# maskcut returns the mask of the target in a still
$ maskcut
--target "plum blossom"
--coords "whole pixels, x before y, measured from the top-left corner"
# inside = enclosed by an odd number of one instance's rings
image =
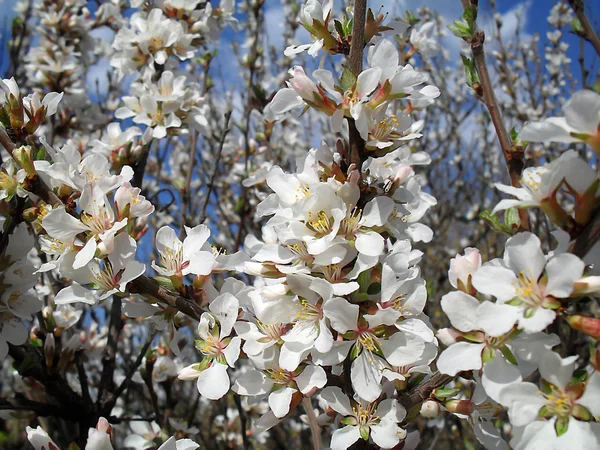
[[[198,334],[200,338],[195,344],[203,355],[202,361],[179,370],[178,378],[185,380],[197,379],[197,387],[200,394],[212,400],[221,399],[230,389],[230,379],[227,371],[228,367],[233,367],[239,356],[241,341],[240,336],[230,337],[238,312],[239,303],[236,297],[228,293],[223,293],[211,302],[209,308],[210,312],[202,313],[198,327]]]
[[[546,383],[541,390],[537,385],[529,382],[517,382],[500,390],[500,403],[507,406],[511,423],[516,429],[510,442],[511,446],[516,449],[530,449],[543,447],[548,449],[581,448],[584,442],[588,448],[600,448],[600,426],[594,422],[594,417],[600,414],[598,399],[600,395],[600,378],[595,371],[586,382],[571,381],[577,356],[571,356],[564,359],[554,352],[548,352],[542,357],[539,368],[541,377]]]
[[[406,435],[398,425],[406,415],[405,409],[394,399],[385,399],[378,403],[368,403],[361,400],[352,402],[339,387],[328,387],[321,392],[321,396],[334,411],[344,417],[340,422],[346,426],[337,429],[332,435],[331,446],[332,450],[345,450],[360,439],[368,441],[370,437],[376,445],[383,449],[389,449],[395,447],[400,442],[400,436]]]
[[[517,320],[519,328],[529,332],[541,331],[554,321],[556,314],[555,309],[560,306],[559,300],[569,298],[574,288],[574,283],[583,275],[584,263],[577,257],[569,253],[563,253],[547,260],[542,251],[539,238],[527,231],[511,237],[506,244],[503,258],[486,263],[473,274],[472,279],[473,285],[479,292],[496,297],[499,303],[509,305],[519,311]]]
[[[563,107],[565,117],[550,117],[541,122],[534,122],[526,125],[519,134],[520,139],[531,142],[559,142],[563,143],[584,142],[590,145],[596,152],[600,152],[600,95],[594,91],[586,89],[575,93]]]
[[[186,237],[183,242],[178,238],[174,230],[167,226],[160,228],[156,234],[157,249],[160,257],[159,264],[153,261],[151,266],[160,274],[166,276],[184,276],[189,274],[200,275],[209,275],[216,266],[216,262],[208,241],[210,234],[210,230],[204,225],[199,225],[193,228],[186,227]]]

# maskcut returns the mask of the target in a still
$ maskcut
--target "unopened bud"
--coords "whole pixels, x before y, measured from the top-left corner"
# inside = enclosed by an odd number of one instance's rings
[[[96,429],[110,435],[112,431],[112,428],[108,421],[104,417],[100,417],[96,426]]]
[[[53,363],[55,351],[55,339],[53,333],[48,333],[45,338],[44,347],[44,353],[46,365],[49,369],[53,367]]]
[[[42,310],[42,314],[45,319],[46,319],[51,316],[53,311],[52,307],[49,306],[45,306]]]
[[[58,370],[61,371],[65,369],[72,358],[74,354],[79,348],[81,344],[80,336],[74,334],[67,342],[63,347],[61,353],[58,365]]]
[[[567,320],[570,326],[574,329],[582,332],[596,339],[600,339],[600,318],[595,318],[587,317],[580,315],[572,315],[567,318]]]
[[[586,276],[588,277],[583,277],[574,283],[574,288],[572,296],[581,296],[600,293],[600,276]]]
[[[13,156],[18,163],[21,168],[24,169],[28,176],[36,176],[37,172],[34,167],[33,162],[33,155],[32,157],[33,149],[29,146],[21,146],[13,150]]]
[[[468,400],[450,400],[443,405],[449,412],[454,413],[469,415],[473,412],[474,408],[472,402]]]
[[[420,412],[421,415],[426,418],[431,419],[438,417],[440,410],[439,404],[435,401],[431,400],[427,400],[422,404]]]

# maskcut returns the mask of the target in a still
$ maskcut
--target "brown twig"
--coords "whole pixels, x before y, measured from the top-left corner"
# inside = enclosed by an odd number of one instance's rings
[[[436,388],[447,384],[452,381],[455,377],[436,372],[431,376],[423,381],[418,385],[400,396],[400,402],[406,409],[408,411],[414,407],[428,399],[433,391]]]
[[[197,131],[191,131],[190,147],[188,153],[188,165],[189,165],[184,186],[181,191],[182,199],[181,211],[182,213],[182,221],[180,227],[180,240],[185,237],[184,229],[187,224],[186,217],[191,204],[191,183],[195,167],[196,158],[197,136]]]
[[[154,358],[147,358],[145,367],[145,371],[142,376],[145,383],[149,392],[152,405],[155,415],[157,423],[162,427],[162,416],[158,403],[158,398],[154,388],[152,375],[154,366],[156,359]]]
[[[313,445],[315,450],[322,450],[322,444],[320,430],[317,420],[317,418],[314,412],[310,398],[303,396],[302,403],[306,413],[313,441]]]
[[[183,313],[196,320],[199,320],[202,313],[202,308],[192,300],[188,299],[177,294],[158,284],[157,282],[150,278],[145,276],[141,276],[129,284],[129,287],[132,292],[135,292],[153,297],[159,301]]]
[[[104,350],[103,361],[103,368],[100,381],[97,401],[100,406],[105,400],[105,390],[109,395],[113,392],[114,386],[114,376],[118,343],[120,334],[124,324],[121,319],[122,307],[122,301],[120,297],[114,295],[112,299],[108,337],[108,341]]]
[[[355,0],[354,5],[354,19],[352,31],[352,37],[348,59],[348,68],[357,77],[361,72],[364,53],[364,35],[366,19],[367,5],[367,0]],[[349,134],[349,146],[348,165],[355,164],[356,168],[360,170],[364,159],[365,143],[360,134],[353,118],[348,118]]]
[[[217,152],[217,156],[214,165],[213,172],[209,181],[205,198],[200,216],[199,222],[203,223],[206,217],[206,213],[212,192],[214,188],[216,177],[218,173],[219,168],[219,164],[223,151],[226,138],[230,130],[229,125],[230,118],[232,114],[232,110],[227,110],[224,116],[224,128],[221,134],[219,145]]]
[[[582,29],[583,35],[582,37],[586,40],[592,45],[599,57],[600,57],[600,39],[589,21],[585,12],[585,6],[583,0],[567,0],[574,11],[580,23]]]
[[[516,187],[520,187],[521,183],[521,174],[525,166],[524,159],[524,150],[517,148],[513,148],[513,144],[509,135],[505,127],[499,105],[494,92],[487,65],[484,48],[485,35],[483,31],[477,29],[476,21],[474,21],[473,26],[475,30],[473,37],[470,43],[472,52],[473,60],[478,74],[481,87],[481,98],[487,109],[498,138],[502,152],[508,171],[512,186]],[[527,230],[530,228],[528,215],[526,209],[519,209],[519,216],[522,230]],[[470,6],[477,7],[479,1],[475,0],[461,0],[465,9]]]
[[[569,251],[582,259],[589,252],[600,239],[600,206],[597,206],[588,225],[583,229],[569,247]]]

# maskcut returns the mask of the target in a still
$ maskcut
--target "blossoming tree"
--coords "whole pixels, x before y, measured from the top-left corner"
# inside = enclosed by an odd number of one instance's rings
[[[586,53],[597,65],[600,43],[581,1],[557,4],[551,11],[547,75],[528,65],[528,49],[510,63],[499,17],[491,34],[498,44],[491,67],[477,0],[462,0],[463,16],[447,28],[463,43],[462,72],[451,79],[438,64],[459,55],[445,56],[438,17],[427,9],[395,18],[358,0],[339,13],[331,0],[283,1],[287,13],[283,48],[264,49],[269,25],[264,2],[169,0],[88,3],[82,0],[24,2],[9,48],[11,77],[0,81],[0,143],[3,148],[0,178],[1,270],[0,327],[2,442],[18,446],[26,438],[35,449],[111,449],[280,448],[436,448],[446,439],[452,448],[525,449],[600,449],[600,318],[596,317],[600,283],[600,182],[595,164],[600,153],[600,93],[587,85]],[[570,93],[560,66],[565,54],[561,31],[568,22],[581,41],[582,88]],[[240,60],[242,92],[227,91],[231,61],[219,57],[219,41],[228,39],[232,58]],[[463,166],[469,139],[460,135],[460,123],[467,121],[480,130],[473,138],[484,150]],[[103,87],[91,92],[84,81],[93,67],[104,62],[112,67]],[[461,251],[437,272],[429,261],[448,253],[449,240],[462,233]],[[460,432],[441,437],[445,422]],[[513,63],[529,81],[511,76]],[[518,112],[523,97],[534,106]],[[493,76],[503,86],[503,94],[494,90]],[[245,36],[243,50],[231,36]],[[542,90],[533,78],[548,81]]]

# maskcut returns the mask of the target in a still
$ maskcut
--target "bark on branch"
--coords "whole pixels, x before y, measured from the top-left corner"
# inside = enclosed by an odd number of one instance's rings
[[[472,24],[475,32],[470,43],[474,62],[482,89],[481,98],[487,109],[499,141],[512,186],[516,187],[520,187],[521,174],[524,168],[524,150],[513,148],[513,144],[509,135],[505,127],[499,105],[494,92],[488,69],[484,48],[485,35],[483,31],[478,30],[476,20]],[[522,230],[529,230],[529,218],[526,209],[519,209],[519,216]],[[478,0],[462,0],[464,8],[478,6]]]

